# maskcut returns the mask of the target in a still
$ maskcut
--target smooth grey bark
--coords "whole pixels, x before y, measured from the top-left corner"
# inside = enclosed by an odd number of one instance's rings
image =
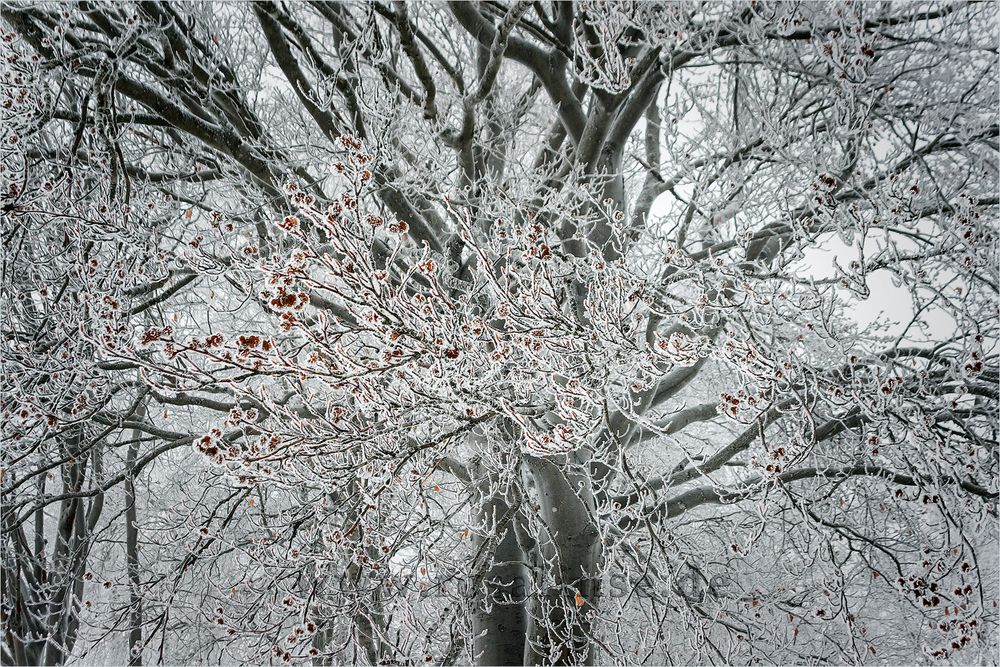
[[[71,497],[62,501],[60,511],[49,581],[52,593],[48,602],[46,627],[48,632],[38,663],[46,665],[61,664],[65,658],[65,641],[67,628],[64,619],[66,614],[72,611],[74,584],[73,577],[75,553],[78,544],[77,531],[83,528],[82,499]],[[86,458],[72,458],[72,462],[61,470],[64,494],[71,494],[82,488],[85,480]],[[66,452],[72,456],[78,454],[82,440],[82,435],[77,428],[67,440]]]
[[[525,461],[536,484],[540,515],[546,526],[545,534],[540,536],[540,554],[551,577],[538,580],[538,593],[533,599],[524,664],[541,665],[595,664],[596,654],[591,638],[591,613],[598,608],[600,599],[600,569],[602,554],[600,535],[595,519],[595,498],[589,471],[589,454],[582,450],[567,455],[542,458],[527,456]]]
[[[370,609],[359,606],[352,618],[352,629],[355,651],[360,648],[368,665],[378,665],[388,653],[388,648],[384,640],[386,624],[381,595],[377,590]],[[373,548],[364,546],[364,529],[360,526],[361,515],[356,504],[345,517],[344,530],[350,534],[356,546],[362,547],[370,560],[378,557]],[[366,584],[363,570],[358,563],[352,562],[346,567],[343,583],[346,595],[362,597]],[[359,662],[357,654],[352,657],[355,664]]]
[[[497,528],[488,539],[477,537],[476,544],[479,549],[492,551],[492,556],[486,554],[486,572],[474,578],[475,586],[472,619],[475,658],[478,665],[521,665],[524,654],[528,620],[524,600],[529,591],[529,580],[523,553],[516,537],[514,522],[521,520],[519,513],[496,494],[482,501],[479,511],[478,524]],[[507,526],[500,526],[506,520]]]
[[[495,473],[485,468],[476,456],[468,466],[467,481],[474,485],[476,508],[474,516],[476,556],[469,581],[472,604],[473,657],[477,665],[521,665],[524,655],[528,620],[525,601],[531,590],[524,548],[518,538],[518,531],[523,531],[525,518],[521,507],[522,497],[516,489],[503,489]],[[490,447],[490,439],[478,428],[470,434],[470,442],[478,451]],[[516,437],[516,428],[508,420],[500,420],[498,437],[508,442]]]

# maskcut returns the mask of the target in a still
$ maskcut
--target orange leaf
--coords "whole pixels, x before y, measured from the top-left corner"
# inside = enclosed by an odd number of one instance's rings
[[[583,597],[581,596],[579,592],[578,591],[575,595],[575,602],[578,607],[582,607],[584,605],[585,601]]]
[[[193,214],[193,209],[188,209],[184,214],[186,218],[192,218]]]
[[[248,501],[249,505],[252,506],[255,504],[255,500],[254,498],[250,498]]]
[[[435,484],[433,488],[434,491],[436,492],[440,492],[441,490],[441,489],[440,485],[436,484]]]

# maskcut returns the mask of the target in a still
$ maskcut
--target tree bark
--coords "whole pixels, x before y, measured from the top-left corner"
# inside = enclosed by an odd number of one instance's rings
[[[475,577],[473,624],[474,648],[476,663],[480,665],[521,665],[525,649],[527,626],[527,613],[524,602],[529,581],[523,553],[516,538],[514,522],[520,520],[517,511],[504,528],[499,525],[512,509],[498,495],[486,499],[480,507],[478,524],[490,527],[497,526],[497,533],[488,532],[488,539],[477,538],[477,547],[490,549],[489,541],[495,541],[491,556],[486,554],[488,565],[483,575]]]
[[[602,553],[598,530],[594,521],[594,495],[588,468],[588,455],[584,452],[576,452],[563,457],[526,457],[526,462],[537,484],[541,516],[547,529],[541,537],[541,555],[551,570],[551,578],[539,581],[539,593],[534,597],[524,662],[533,665],[593,665],[597,655],[591,637],[591,615],[598,606],[600,597],[600,569]]]
[[[129,591],[130,601],[128,621],[129,631],[127,641],[129,653],[129,667],[138,667],[142,665],[142,649],[143,643],[142,632],[143,608],[140,587],[138,549],[138,530],[134,470],[137,457],[141,433],[137,430],[132,430],[133,443],[129,445],[126,462],[127,475],[125,481],[125,504],[127,572],[129,583]],[[143,402],[136,410],[136,421],[142,421],[145,417],[145,406]]]

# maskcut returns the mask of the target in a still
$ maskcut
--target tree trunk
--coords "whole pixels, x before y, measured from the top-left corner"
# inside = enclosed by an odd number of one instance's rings
[[[475,659],[478,665],[521,665],[525,649],[527,626],[527,614],[524,603],[528,590],[528,575],[524,563],[524,555],[516,539],[514,522],[520,520],[518,515],[508,516],[511,507],[499,497],[495,495],[482,502],[477,523],[487,527],[488,538],[477,538],[477,547],[490,549],[489,540],[497,541],[492,549],[492,557],[487,553],[482,576],[474,576],[474,605],[472,617]],[[505,518],[509,520],[505,527],[501,525]],[[497,532],[489,531],[489,527],[495,527]]]
[[[377,665],[390,657],[390,649],[384,640],[387,625],[385,619],[380,586],[372,591],[370,599],[368,589],[369,583],[361,566],[356,562],[351,562],[346,569],[345,584],[351,596],[360,603],[353,615],[351,631],[353,636],[354,650],[352,661],[357,665],[362,655],[367,664]],[[349,532],[355,545],[364,549],[368,557],[374,561],[378,556],[373,547],[364,546],[364,529],[360,524],[361,516],[356,507],[345,518],[345,530]]]
[[[551,570],[549,577],[539,582],[539,593],[534,597],[529,622],[529,641],[525,653],[524,664],[541,665],[593,665],[597,655],[591,639],[591,616],[598,607],[600,595],[600,571],[602,552],[597,528],[594,519],[594,495],[589,479],[587,455],[581,452],[562,457],[525,458],[537,485],[541,516],[546,525],[546,534],[540,536],[541,556]]]
[[[140,667],[142,663],[142,629],[143,613],[142,598],[140,594],[140,584],[138,552],[138,530],[134,470],[138,453],[141,432],[136,429],[132,431],[133,442],[127,451],[125,489],[126,552],[130,602],[128,620],[129,631],[127,640],[129,652],[128,667]],[[143,402],[136,411],[136,421],[142,421],[145,417],[145,406]]]

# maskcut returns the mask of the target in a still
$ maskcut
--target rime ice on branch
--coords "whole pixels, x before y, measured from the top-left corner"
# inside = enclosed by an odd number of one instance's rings
[[[2,603],[4,664],[190,662],[340,664],[570,664],[989,661],[997,649],[997,327],[997,36],[990,3],[584,2],[165,3],[67,4],[10,1],[3,6],[0,192],[3,209]]]

